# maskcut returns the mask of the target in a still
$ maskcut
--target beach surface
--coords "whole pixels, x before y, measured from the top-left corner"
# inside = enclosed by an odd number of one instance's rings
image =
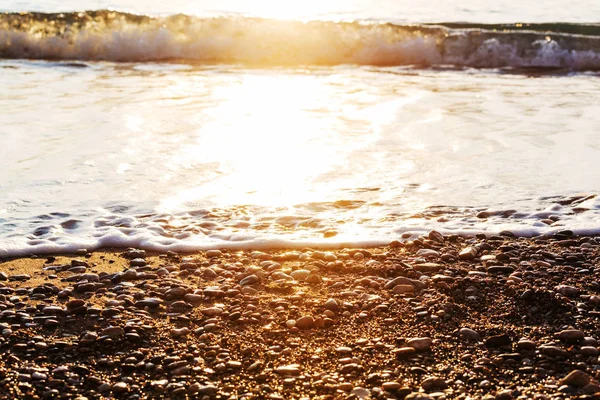
[[[135,249],[25,258],[0,262],[0,396],[4,398],[124,398],[289,399],[312,398],[328,399],[561,398],[593,398],[600,391],[597,335],[600,327],[599,267],[600,241],[594,237],[577,237],[567,230],[549,237],[519,238],[508,236],[447,237],[434,231],[414,240],[368,249],[245,251],[213,250],[188,254],[152,254]]]

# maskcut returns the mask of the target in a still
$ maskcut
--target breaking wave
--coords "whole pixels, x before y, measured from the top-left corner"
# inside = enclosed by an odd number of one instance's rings
[[[41,13],[0,13],[0,58],[12,59],[67,60],[128,62],[173,61],[191,63],[228,63],[265,66],[326,65],[352,64],[378,66],[447,66],[481,68],[523,68],[564,69],[570,71],[600,70],[600,24],[501,24],[497,25],[453,23],[402,25],[364,21],[342,22],[318,21],[290,21],[237,17],[203,18],[185,15],[154,17],[105,10],[95,11],[51,14]]]

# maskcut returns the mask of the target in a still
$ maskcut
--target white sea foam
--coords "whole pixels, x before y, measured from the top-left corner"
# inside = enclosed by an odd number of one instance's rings
[[[181,15],[157,18],[105,11],[96,11],[87,13],[57,14],[7,14],[0,18],[0,56],[6,58],[57,60],[100,60],[124,62],[139,62],[173,60],[196,63],[237,63],[255,65],[328,65],[351,64],[382,66],[422,65],[427,66],[451,65],[460,67],[493,68],[562,68],[570,70],[596,70],[600,68],[600,39],[597,35],[600,28],[583,26],[594,34],[587,36],[561,32],[565,25],[555,24],[557,32],[516,30],[496,32],[496,27],[456,29],[426,25],[396,25],[387,23],[282,21],[252,18],[200,18]]]
[[[531,213],[497,210],[479,211],[469,210],[435,209],[425,210],[421,215],[384,222],[371,221],[371,223],[352,224],[326,222],[311,229],[301,227],[305,219],[291,216],[285,218],[288,225],[295,225],[297,229],[291,230],[274,222],[267,227],[263,222],[260,229],[252,225],[241,228],[231,228],[238,221],[214,219],[209,212],[199,211],[177,215],[160,215],[122,218],[118,215],[111,215],[86,221],[76,229],[66,229],[61,226],[62,218],[54,218],[31,234],[13,234],[0,240],[0,258],[61,253],[72,253],[80,249],[124,248],[135,247],[158,252],[174,251],[188,252],[212,249],[249,249],[366,247],[386,245],[393,241],[414,238],[435,229],[445,234],[466,235],[484,234],[488,236],[509,232],[516,236],[529,237],[542,235],[547,236],[569,229],[576,235],[600,235],[600,203],[593,196],[587,201],[593,210],[573,212],[582,209],[581,204],[563,206],[557,203],[550,206],[544,211]],[[324,232],[337,232],[332,236],[324,235]],[[199,227],[211,227],[201,231]]]

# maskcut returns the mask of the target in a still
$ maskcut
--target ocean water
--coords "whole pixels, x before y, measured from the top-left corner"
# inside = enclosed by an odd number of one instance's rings
[[[423,1],[416,7],[411,1],[306,1],[295,3],[268,1],[73,1],[7,1],[0,3],[0,257],[114,247],[186,251],[211,248],[320,247],[376,245],[433,230],[454,234],[512,232],[518,235],[541,235],[569,229],[582,234],[600,234],[600,2],[594,1],[536,3],[532,1]]]

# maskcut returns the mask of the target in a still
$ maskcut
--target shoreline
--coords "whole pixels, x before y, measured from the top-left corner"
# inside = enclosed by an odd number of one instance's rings
[[[592,236],[571,236],[567,231],[556,237],[444,236],[434,231],[416,240],[360,249],[222,250],[159,254],[136,250],[106,250],[83,254],[0,260],[0,351],[0,396],[20,398],[209,398],[222,399],[373,398],[377,399],[512,398],[600,398],[600,367],[597,337],[600,327],[600,240]]]

